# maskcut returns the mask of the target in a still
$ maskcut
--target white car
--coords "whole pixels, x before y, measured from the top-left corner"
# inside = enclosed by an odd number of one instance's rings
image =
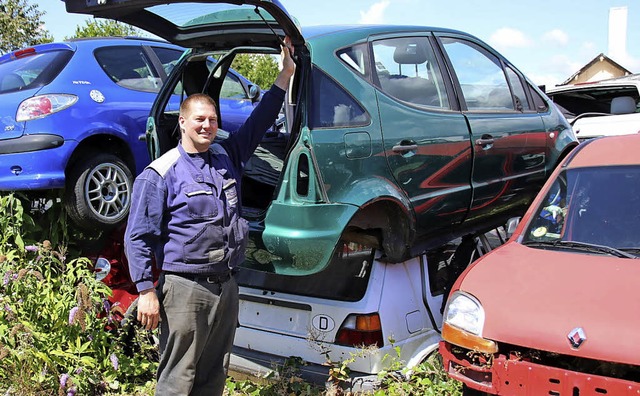
[[[572,125],[575,133],[580,141],[602,136],[631,134],[640,132],[640,113],[638,113],[638,104],[640,100],[640,74],[595,82],[564,86],[547,90],[547,94],[561,110]]]
[[[237,276],[240,287],[240,305],[239,322],[229,369],[243,374],[265,376],[273,372],[278,374],[292,356],[300,359],[299,376],[314,383],[328,382],[328,362],[343,362],[358,356],[349,366],[351,381],[345,385],[353,390],[372,390],[379,382],[377,374],[395,361],[401,361],[405,367],[411,368],[426,360],[438,348],[442,319],[443,301],[457,277],[473,259],[502,243],[503,235],[494,233],[475,238],[457,240],[429,253],[396,264],[384,263],[378,250],[353,243],[345,243],[334,255],[327,269],[306,277],[286,276],[241,269]],[[249,253],[257,260],[268,252],[250,248]]]

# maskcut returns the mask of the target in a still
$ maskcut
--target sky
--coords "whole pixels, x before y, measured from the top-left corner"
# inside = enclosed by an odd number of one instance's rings
[[[536,84],[549,87],[562,83],[602,52],[620,65],[634,73],[640,73],[640,47],[629,43],[637,43],[640,36],[640,2],[633,0],[540,0],[533,2],[506,0],[324,0],[318,3],[307,0],[280,0],[284,7],[304,26],[331,24],[390,24],[444,27],[471,33],[496,49]],[[47,13],[42,17],[46,28],[57,42],[73,35],[77,26],[84,25],[87,16],[67,13],[62,0],[38,1],[40,10]],[[610,11],[614,8],[614,14],[624,14],[620,7],[626,8],[626,33],[624,21],[615,23],[618,38],[610,47],[609,32]]]

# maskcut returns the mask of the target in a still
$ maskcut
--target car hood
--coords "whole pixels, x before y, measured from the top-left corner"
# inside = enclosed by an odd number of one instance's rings
[[[299,27],[278,0],[244,0],[228,2],[216,0],[127,0],[106,1],[96,0],[61,0],[65,2],[67,12],[87,14],[120,21],[133,25],[186,48],[201,48],[225,50],[236,46],[264,46],[279,48],[280,43],[275,34],[281,36],[288,35],[295,46],[304,42]]]
[[[586,254],[530,248],[511,241],[479,260],[459,281],[459,289],[474,295],[482,304],[486,316],[483,337],[505,343],[558,353],[629,364],[640,364],[640,343],[637,338],[640,325],[640,296],[637,292],[637,283],[640,278],[640,260],[616,258],[611,256]],[[568,337],[576,327],[583,329],[586,339],[578,349],[572,347]]]

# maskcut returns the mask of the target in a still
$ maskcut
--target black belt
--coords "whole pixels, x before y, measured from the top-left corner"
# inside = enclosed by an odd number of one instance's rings
[[[210,283],[221,284],[226,282],[231,279],[232,275],[232,271],[227,271],[219,273],[211,274],[200,274],[184,273],[170,272],[166,272],[166,274],[174,275],[197,282],[205,282]]]

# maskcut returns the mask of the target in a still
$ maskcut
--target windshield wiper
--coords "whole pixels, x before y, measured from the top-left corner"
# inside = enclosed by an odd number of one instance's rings
[[[546,246],[575,249],[592,252],[596,252],[610,254],[622,258],[636,259],[639,257],[613,247],[576,241],[568,241],[558,240],[556,241],[534,241],[524,242],[523,244],[527,246]]]

